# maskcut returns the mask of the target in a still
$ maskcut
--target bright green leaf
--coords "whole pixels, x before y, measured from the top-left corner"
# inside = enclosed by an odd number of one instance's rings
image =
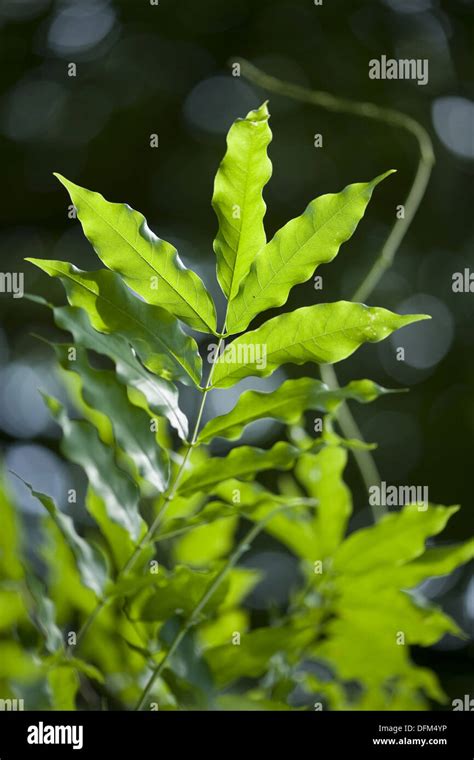
[[[287,223],[257,255],[253,263],[248,276],[242,285],[237,296],[229,305],[227,328],[231,335],[243,331],[257,314],[285,303],[292,287],[309,279],[318,265],[332,261],[337,254],[341,245],[351,237],[363,215],[376,185],[393,171],[389,171],[369,182],[349,185],[341,193],[323,195],[310,203],[303,214]]]
[[[417,321],[430,318],[424,315],[397,315],[385,309],[366,306],[362,304],[341,301],[336,303],[322,304],[301,308],[289,313],[283,314],[267,321],[258,329],[242,335],[229,344],[216,362],[213,377],[214,387],[227,387],[250,375],[265,377],[272,374],[280,365],[287,363],[302,364],[309,362],[324,364],[337,362],[349,356],[364,342],[377,342],[385,338],[395,330]]]
[[[267,155],[267,149],[272,137],[268,122],[269,115],[265,102],[260,108],[249,112],[245,119],[238,119],[232,126],[227,135],[227,150],[218,170],[215,180],[212,204],[218,218],[219,228],[214,247],[217,259],[217,273],[219,282],[223,291],[229,300],[233,299],[241,283],[246,277],[256,254],[267,243],[263,222],[266,208],[261,192],[271,176],[272,167]]]
[[[44,397],[49,409],[63,430],[62,449],[69,459],[83,467],[94,489],[104,501],[111,519],[129,532],[132,538],[138,540],[144,531],[144,524],[138,509],[139,493],[136,485],[126,472],[117,465],[113,450],[103,444],[93,426],[88,422],[81,420],[70,420],[60,402],[45,395]]]
[[[211,458],[201,465],[196,466],[191,474],[184,479],[179,487],[179,494],[184,495],[202,490],[206,491],[215,484],[230,478],[250,479],[257,473],[265,470],[274,469],[286,470],[290,468],[297,453],[297,449],[288,443],[279,442],[269,450],[264,450],[248,446],[239,447],[230,452],[226,457],[218,458]]]
[[[162,493],[166,488],[169,477],[169,461],[167,453],[159,446],[150,425],[150,419],[144,411],[130,403],[125,387],[118,382],[114,373],[108,370],[96,370],[89,365],[86,353],[77,348],[75,359],[69,360],[68,347],[63,344],[55,344],[54,347],[60,363],[65,370],[77,373],[81,380],[83,397],[86,403],[108,417],[111,423],[116,441],[135,463],[141,476],[151,484],[158,493]]]
[[[161,306],[196,329],[205,332],[214,332],[216,325],[215,307],[200,278],[193,272],[185,267],[173,246],[155,235],[148,226],[144,216],[126,204],[108,202],[100,194],[82,188],[56,173],[57,177],[69,192],[85,234],[100,258],[108,268],[120,274],[128,285],[148,302]]]
[[[257,420],[268,417],[289,424],[296,424],[306,410],[333,412],[342,401],[353,399],[363,403],[370,401],[390,391],[369,380],[353,381],[343,388],[332,390],[318,379],[302,378],[295,380],[287,380],[277,390],[269,392],[247,390],[240,396],[236,405],[229,413],[212,419],[205,425],[197,440],[202,443],[211,441],[215,436],[235,440],[240,436],[247,425]]]
[[[44,506],[64,538],[74,557],[83,584],[94,592],[101,599],[106,580],[106,568],[102,557],[90,547],[88,543],[78,535],[70,516],[61,512],[55,504],[51,497],[35,490],[29,483],[23,481],[32,493]]]
[[[184,333],[178,321],[166,311],[158,306],[149,304],[134,296],[124,284],[118,275],[107,270],[100,270],[93,272],[84,272],[68,262],[27,258],[27,260],[51,276],[60,278],[65,288],[70,305],[85,309],[93,327],[101,333],[121,335],[130,342],[146,367],[155,374],[163,377],[168,380],[179,380],[184,383],[199,385],[202,368],[202,363],[195,340]]]

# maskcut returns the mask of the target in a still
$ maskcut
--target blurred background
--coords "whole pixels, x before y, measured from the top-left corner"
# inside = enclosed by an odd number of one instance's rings
[[[125,201],[145,214],[154,232],[176,244],[185,263],[200,271],[221,310],[212,243],[217,224],[210,204],[214,175],[225,148],[225,135],[232,121],[269,98],[274,138],[269,150],[275,172],[266,190],[268,238],[318,194],[340,191],[347,183],[368,180],[392,167],[399,171],[379,187],[357,232],[330,267],[321,268],[323,291],[314,290],[312,280],[292,290],[290,308],[349,297],[378,253],[413,180],[418,155],[415,139],[401,130],[272,95],[231,74],[228,62],[243,56],[273,76],[308,87],[401,110],[423,123],[433,139],[436,162],[427,194],[391,269],[368,301],[397,311],[428,312],[433,318],[378,345],[366,346],[337,368],[341,382],[366,376],[388,387],[409,387],[410,394],[393,395],[353,411],[366,439],[380,444],[374,455],[383,479],[392,484],[428,485],[431,502],[462,505],[463,509],[452,521],[442,540],[457,541],[473,533],[472,465],[474,429],[474,293],[452,293],[452,274],[474,266],[472,195],[474,144],[473,59],[474,3],[470,0],[324,0],[320,7],[311,0],[199,0],[140,0],[0,0],[0,148],[2,163],[0,272],[24,273],[26,290],[63,304],[62,286],[23,262],[25,256],[65,259],[84,269],[98,268],[99,262],[76,221],[68,217],[68,197],[52,175],[54,170],[114,201]],[[43,306],[0,292],[0,454],[7,470],[13,470],[61,502],[76,473],[59,455],[57,431],[43,405],[38,387],[64,399],[50,350],[31,334],[51,335],[51,314]],[[473,643],[446,638],[436,648],[415,652],[416,661],[435,669],[451,697],[474,692],[468,666]],[[468,567],[448,577],[429,582],[423,591],[443,606],[469,634],[474,630],[474,581]],[[369,80],[368,61],[383,55],[396,58],[428,58],[429,82]],[[252,602],[257,609],[273,592],[276,603],[295,569],[273,546],[262,551],[261,565],[272,568],[271,581]],[[286,368],[261,383],[251,381],[211,397],[207,413],[218,414],[231,407],[244,387],[276,387],[285,376],[299,376],[302,368]],[[346,475],[356,501],[352,529],[370,522],[370,512],[358,471],[352,461]],[[279,425],[266,423],[248,431],[245,441],[268,445],[282,433]],[[37,506],[13,478],[10,485],[27,520],[34,522]],[[193,417],[193,400],[185,395],[182,406]],[[405,362],[395,360],[398,346],[405,347]],[[314,147],[314,134],[323,135],[323,148]],[[158,135],[158,148],[150,147],[150,135]]]

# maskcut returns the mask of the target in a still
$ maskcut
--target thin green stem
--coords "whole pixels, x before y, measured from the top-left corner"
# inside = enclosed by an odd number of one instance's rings
[[[188,619],[180,628],[161,662],[153,669],[147,681],[135,708],[136,711],[141,711],[155,683],[189,631],[197,623],[201,613],[229,572],[237,563],[244,552],[248,549],[255,538],[263,529],[267,523],[278,513],[296,505],[288,504],[277,508],[254,525],[245,535],[238,544],[236,548],[222,568],[210,584],[195,607]]]
[[[345,113],[382,122],[390,126],[404,129],[417,140],[419,151],[419,159],[414,179],[404,204],[405,211],[404,218],[396,220],[379,254],[352,296],[352,301],[365,301],[372,293],[385,273],[392,265],[396,254],[423,199],[435,159],[431,140],[428,133],[421,124],[411,117],[399,111],[367,102],[357,102],[322,91],[311,90],[297,85],[279,80],[267,74],[245,60],[239,60],[241,74],[255,85],[284,96],[324,108],[332,112]],[[381,481],[373,456],[369,451],[357,450],[354,455],[367,489]],[[343,434],[347,437],[357,437],[363,440],[361,433],[348,406],[344,403],[338,409],[337,418]],[[328,386],[335,389],[339,387],[336,373],[332,366],[324,364],[321,368],[321,376]],[[386,508],[377,508],[377,512],[373,512],[375,520],[382,515]]]

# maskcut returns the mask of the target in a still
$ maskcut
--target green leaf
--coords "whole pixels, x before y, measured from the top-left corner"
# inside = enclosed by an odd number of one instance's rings
[[[318,502],[313,520],[314,542],[314,553],[309,559],[322,561],[327,557],[332,555],[342,541],[352,509],[351,496],[350,492],[343,480],[343,474],[347,461],[347,452],[342,448],[335,446],[326,446],[316,454],[302,454],[298,461],[296,471],[299,480],[305,487],[309,495],[315,498]]]
[[[165,577],[158,577],[152,595],[145,598],[142,604],[137,604],[132,612],[132,619],[153,622],[170,619],[175,613],[187,615],[191,614],[218,573],[218,570],[206,571],[199,571],[183,566],[177,566],[172,575]],[[211,597],[203,610],[204,614],[208,614],[216,610],[225,598],[227,592],[229,581],[225,580]]]
[[[153,376],[147,371],[133,353],[127,341],[120,335],[105,335],[95,330],[91,325],[84,309],[68,306],[57,308],[53,308],[56,324],[63,329],[68,330],[73,336],[76,343],[86,348],[109,357],[115,364],[118,379],[129,388],[140,394],[147,402],[140,404],[146,409],[150,416],[164,416],[177,431],[181,438],[185,440],[188,434],[188,420],[179,408],[178,403],[178,393],[174,385],[164,379]]]
[[[34,602],[34,609],[32,613],[34,621],[37,627],[43,635],[46,648],[51,654],[62,650],[64,645],[63,637],[60,629],[56,623],[56,613],[55,606],[52,600],[46,595],[46,591],[41,582],[34,576],[30,574],[27,581],[27,586],[30,594]]]
[[[256,256],[248,276],[242,285],[237,296],[229,305],[227,328],[230,334],[243,331],[258,313],[285,304],[292,287],[309,279],[318,265],[332,261],[337,254],[341,245],[351,237],[363,215],[376,185],[393,172],[389,171],[369,182],[349,185],[341,193],[324,195],[312,201],[302,215],[288,222]]]
[[[280,315],[264,323],[260,328],[242,335],[229,344],[216,362],[212,383],[216,387],[227,387],[250,375],[265,377],[272,374],[283,363],[303,364],[310,361],[322,364],[339,362],[350,355],[364,342],[379,342],[397,329],[414,322],[429,318],[425,315],[397,315],[383,308],[369,307],[362,304],[341,301],[335,303],[321,304],[301,308],[289,313]]]
[[[51,276],[60,278],[65,288],[70,304],[85,309],[94,328],[103,334],[120,334],[131,343],[145,366],[154,373],[168,380],[179,380],[184,383],[199,385],[202,369],[202,363],[195,340],[184,333],[178,321],[166,311],[158,306],[148,304],[133,295],[116,274],[107,270],[100,270],[93,272],[84,272],[68,262],[27,258],[27,260]]]
[[[21,553],[20,530],[14,506],[4,482],[3,470],[0,466],[0,523],[1,527],[0,534],[0,580],[8,579],[16,581],[22,579],[24,573],[22,564],[20,559]]]
[[[249,479],[259,472],[270,469],[276,469],[285,470],[290,468],[298,451],[295,447],[285,442],[278,442],[269,450],[264,450],[248,446],[239,447],[231,451],[226,457],[209,459],[202,464],[195,467],[191,474],[184,479],[179,487],[178,491],[182,496],[190,494],[196,491],[208,491],[212,486],[229,478],[236,478]]]
[[[35,490],[29,483],[21,479],[29,489],[33,496],[41,502],[64,538],[74,557],[83,585],[92,590],[98,598],[102,597],[107,575],[105,563],[102,557],[90,547],[88,543],[77,534],[71,517],[63,513],[59,510],[51,497]]]
[[[422,555],[411,562],[398,569],[397,576],[397,583],[403,588],[410,588],[429,578],[440,576],[447,575],[454,571],[456,568],[474,558],[474,538],[464,543],[452,546],[431,548],[426,550]]]
[[[384,566],[391,565],[401,565],[420,556],[424,551],[426,539],[441,532],[452,515],[458,511],[459,507],[429,506],[427,510],[421,510],[415,505],[407,505],[400,512],[384,515],[376,525],[355,532],[340,546],[334,557],[333,568],[339,574],[354,576],[369,573],[378,568],[381,573]]]
[[[14,625],[23,620],[27,617],[24,601],[18,589],[9,589],[0,587],[0,633],[11,628]]]
[[[117,572],[121,570],[135,551],[136,543],[128,531],[115,521],[111,519],[107,506],[104,500],[89,486],[86,497],[86,506],[87,510],[94,520],[105,538]],[[150,559],[150,553],[152,553],[152,546],[148,552],[143,551],[139,561],[138,558],[134,568],[138,570]]]
[[[216,175],[212,203],[219,222],[218,234],[214,242],[214,248],[217,259],[217,274],[220,286],[229,300],[233,299],[246,276],[257,253],[267,242],[263,223],[266,207],[261,192],[271,176],[272,167],[267,155],[267,149],[272,137],[268,123],[269,113],[265,102],[260,108],[249,112],[245,119],[238,119],[229,130],[227,137],[227,150]]]
[[[30,682],[36,679],[39,674],[37,660],[21,645],[13,640],[0,640],[0,684],[5,679],[11,679],[15,681]]]
[[[205,425],[198,438],[199,443],[210,442],[215,436],[233,440],[239,438],[246,426],[257,420],[268,417],[287,424],[296,424],[306,410],[315,410],[333,413],[342,401],[353,399],[363,403],[369,402],[381,395],[392,392],[369,380],[353,381],[343,388],[333,390],[317,379],[301,378],[296,380],[287,380],[276,390],[271,392],[253,391],[246,391],[240,396],[236,405],[229,413],[213,418]]]
[[[269,628],[260,628],[241,635],[240,646],[236,647],[231,643],[205,650],[204,656],[210,666],[215,678],[219,685],[225,685],[241,677],[259,677],[267,671],[271,657],[281,651],[292,652],[297,652],[314,638],[314,631],[310,628],[296,630],[290,625]]]
[[[211,502],[194,518],[197,522],[203,518],[211,519],[214,513],[216,518],[225,517],[225,510],[231,515],[237,513],[255,522],[265,521],[265,530],[293,551],[296,555],[313,559],[317,556],[316,549],[317,544],[314,529],[307,513],[306,503],[290,504],[288,498],[272,493],[257,483],[253,482],[248,483],[230,478],[224,478],[207,486],[206,492],[215,494],[228,502],[227,506],[216,502]],[[289,508],[275,514],[268,520],[269,515],[275,512],[275,507],[283,506]]]
[[[369,573],[362,577],[357,575],[354,581],[359,587],[364,587],[368,593],[376,593],[378,588],[382,588],[390,584],[398,588],[411,589],[427,579],[439,576],[448,575],[461,565],[474,558],[474,538],[464,543],[451,546],[429,548],[417,558],[405,564],[391,567],[384,566],[383,575],[376,573]],[[348,585],[347,577],[341,583]]]
[[[134,482],[125,471],[118,467],[112,449],[102,443],[94,427],[88,422],[81,420],[70,420],[61,404],[56,400],[43,394],[46,404],[63,431],[62,448],[69,460],[83,467],[94,489],[104,501],[109,517],[128,532],[133,539],[138,540],[145,530],[145,525],[138,510],[139,492]]]
[[[144,411],[130,403],[125,387],[118,382],[114,373],[107,370],[97,370],[90,367],[85,352],[78,348],[74,361],[69,359],[68,347],[63,344],[53,344],[61,366],[66,370],[77,374],[81,380],[82,395],[86,403],[108,417],[112,426],[116,441],[134,462],[141,476],[152,485],[157,493],[162,493],[166,488],[169,478],[169,459],[167,454],[158,444],[150,426],[150,419]]]
[[[210,523],[196,527],[178,540],[173,548],[173,554],[177,562],[191,565],[195,567],[205,567],[211,562],[224,556],[231,550],[238,521],[238,516],[230,517],[226,516],[222,519],[218,519]]]
[[[99,257],[108,268],[120,274],[128,285],[150,303],[161,306],[197,330],[214,333],[216,326],[215,307],[200,278],[193,272],[185,267],[173,246],[155,235],[148,226],[145,217],[126,204],[108,202],[100,194],[82,188],[57,174],[55,175],[69,192],[85,234]]]
[[[404,633],[406,643],[412,645],[431,646],[448,633],[455,635],[460,633],[459,628],[454,621],[437,608],[433,606],[422,607],[415,604],[408,594],[390,587],[380,590],[377,594],[372,596],[367,594],[364,588],[357,589],[354,585],[338,598],[337,609],[340,615],[346,622],[353,623],[356,628],[366,626],[367,630],[372,630],[373,635],[387,636],[389,644],[396,645],[396,636],[399,631]]]
[[[77,670],[69,665],[60,665],[49,670],[47,677],[51,703],[51,709],[61,711],[76,711],[76,698],[80,686],[80,682]]]

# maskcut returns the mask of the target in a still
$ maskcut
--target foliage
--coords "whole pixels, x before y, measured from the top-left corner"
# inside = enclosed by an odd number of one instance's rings
[[[413,664],[409,645],[430,646],[447,634],[462,635],[453,620],[423,600],[417,588],[424,579],[449,573],[474,555],[474,543],[425,549],[427,541],[440,533],[457,507],[407,505],[371,526],[350,533],[351,495],[343,479],[349,451],[361,443],[344,439],[334,431],[333,417],[342,402],[370,403],[389,391],[368,380],[356,380],[335,391],[313,376],[287,380],[271,392],[245,391],[230,412],[200,424],[208,395],[253,375],[267,376],[284,364],[335,363],[349,356],[362,344],[376,342],[426,315],[400,315],[352,302],[322,303],[271,318],[249,332],[246,328],[262,311],[285,304],[292,287],[309,279],[319,264],[330,262],[354,232],[376,187],[390,172],[317,199],[266,242],[262,191],[270,176],[268,111],[266,103],[230,127],[226,153],[216,177],[213,201],[219,224],[215,245],[218,280],[228,304],[222,330],[218,330],[214,303],[202,280],[182,263],[174,247],[151,232],[143,216],[126,205],[111,202],[57,175],[70,194],[85,234],[107,269],[84,273],[68,262],[28,260],[63,283],[69,305],[57,307],[35,297],[52,310],[57,327],[70,333],[68,342],[53,345],[63,376],[83,417],[77,420],[56,398],[43,398],[61,429],[63,455],[84,470],[88,483],[84,514],[28,486],[45,509],[39,550],[28,548],[15,506],[5,488],[1,494],[0,570],[0,693],[3,698],[24,697],[29,708],[252,709],[312,709],[315,703],[331,709],[421,709],[445,697],[434,674]],[[299,561],[299,582],[284,606],[268,609],[264,622],[253,620],[245,600],[265,580],[249,559],[240,561],[260,534],[266,534]],[[288,437],[268,449],[236,444],[224,457],[213,454],[210,447],[218,438],[236,442],[250,423],[269,417],[287,425]],[[205,379],[198,345],[189,328],[218,339],[220,347]],[[178,383],[193,388],[199,402],[193,433],[179,405]],[[299,425],[309,410],[325,414],[322,435],[310,438]]]

